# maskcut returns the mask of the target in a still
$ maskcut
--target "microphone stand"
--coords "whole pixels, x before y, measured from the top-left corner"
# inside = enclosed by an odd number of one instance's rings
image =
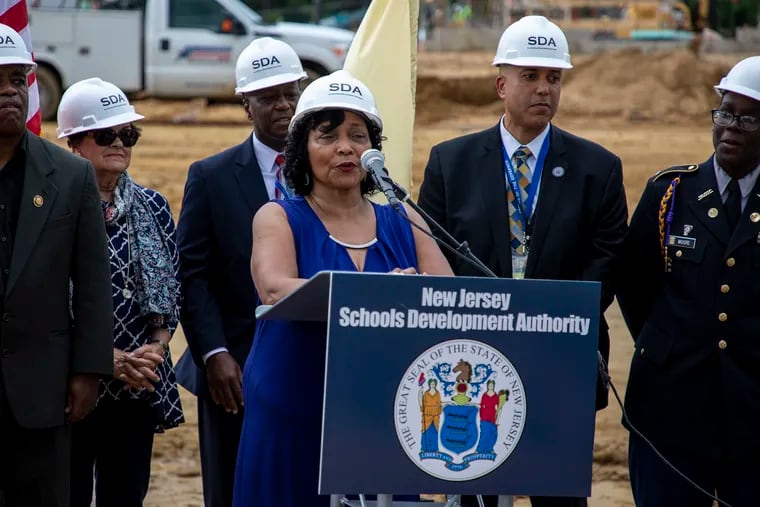
[[[399,200],[404,202],[421,215],[430,226],[440,233],[443,238],[447,242],[461,255],[468,260],[489,277],[498,278],[498,276],[491,270],[476,256],[472,252],[466,240],[461,242],[455,238],[442,226],[431,217],[428,213],[412,200],[408,192],[394,181],[390,178],[385,179],[392,185],[394,192]]]

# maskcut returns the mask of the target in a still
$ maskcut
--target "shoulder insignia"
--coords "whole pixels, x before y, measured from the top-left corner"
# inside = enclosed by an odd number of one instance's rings
[[[652,183],[658,179],[663,176],[670,174],[679,175],[685,173],[692,173],[698,171],[698,165],[694,164],[687,165],[682,165],[674,166],[658,171],[651,179]]]

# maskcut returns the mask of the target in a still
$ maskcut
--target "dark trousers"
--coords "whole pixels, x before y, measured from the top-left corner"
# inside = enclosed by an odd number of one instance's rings
[[[561,497],[534,497],[530,497],[532,507],[587,507],[587,498]],[[461,505],[464,507],[478,507],[476,496],[463,495]],[[497,507],[498,496],[484,495],[483,499],[486,507]]]
[[[52,428],[40,429],[26,429],[18,425],[9,407],[0,370],[0,507],[69,507],[69,472],[70,428],[68,424]]]
[[[238,448],[243,418],[242,410],[236,415],[227,412],[208,397],[201,395],[198,399],[198,420],[201,462],[204,503],[205,507],[232,507],[233,488]]]
[[[103,400],[88,417],[72,426],[71,481],[71,507],[90,507],[93,493],[93,479],[95,479],[95,498],[97,507],[141,507],[148,492],[156,414],[146,401],[139,400]]]
[[[629,437],[629,467],[631,484],[635,502],[638,507],[711,507],[714,500],[700,492],[661,461],[647,445],[635,435]],[[664,448],[657,449],[677,468],[701,487],[734,507],[752,507],[758,505],[758,480],[760,480],[760,459],[756,456],[743,462],[727,461],[712,461]]]

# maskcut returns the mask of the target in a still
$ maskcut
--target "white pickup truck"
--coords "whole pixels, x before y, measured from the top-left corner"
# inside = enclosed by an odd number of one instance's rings
[[[292,23],[266,24],[260,16],[238,0],[28,0],[33,52],[38,65],[37,74],[43,119],[54,119],[61,95],[68,86],[82,79],[96,77],[112,82],[129,94],[140,92],[155,97],[180,98],[200,97],[229,98],[233,96],[235,62],[239,53],[254,38],[265,36],[278,38],[290,44],[300,57],[306,71],[313,78],[341,68],[353,35],[351,31],[315,25]]]

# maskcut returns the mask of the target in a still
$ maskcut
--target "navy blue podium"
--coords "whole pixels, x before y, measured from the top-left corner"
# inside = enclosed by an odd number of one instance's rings
[[[377,505],[391,505],[389,494],[425,493],[559,496],[590,496],[592,471],[600,291],[599,283],[332,272],[321,272],[274,306],[258,308],[259,318],[326,321],[328,329],[319,492],[323,494],[380,493]]]

